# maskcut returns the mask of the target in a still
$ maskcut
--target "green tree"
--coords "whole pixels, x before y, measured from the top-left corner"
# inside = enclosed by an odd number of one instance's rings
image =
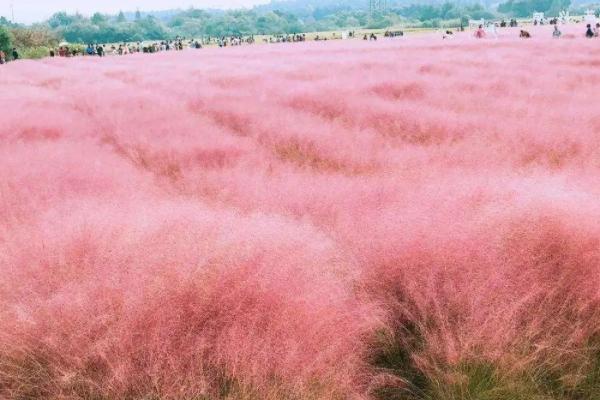
[[[0,50],[4,51],[7,55],[12,48],[12,38],[10,32],[5,27],[1,26],[0,27]]]
[[[560,12],[569,8],[571,4],[571,0],[553,0],[551,3],[550,7],[547,11],[548,15],[553,16],[558,16]]]
[[[3,16],[0,16],[0,26],[11,27],[15,26],[17,24],[14,24]]]
[[[140,36],[145,39],[155,40],[166,39],[171,36],[165,27],[160,21],[155,18],[151,16],[146,16],[146,17],[138,21],[134,24],[131,24],[131,30],[130,34]]]
[[[97,25],[102,25],[106,23],[107,22],[107,18],[103,15],[97,12],[96,13],[95,12],[91,18],[91,20],[92,24]]]
[[[135,13],[135,20],[137,21],[141,20],[141,13],[139,9],[137,9]]]
[[[559,12],[570,7],[571,1],[569,0],[508,0],[507,2],[503,3],[498,6],[498,11],[512,16],[521,17],[526,17],[530,16],[535,12],[543,12],[551,16],[557,16]]]
[[[69,15],[65,12],[58,12],[51,16],[49,20],[48,19],[48,24],[51,28],[55,28],[68,26],[72,24],[77,20],[77,16],[73,15]]]

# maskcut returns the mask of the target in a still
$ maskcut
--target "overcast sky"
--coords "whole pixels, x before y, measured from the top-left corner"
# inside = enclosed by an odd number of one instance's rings
[[[79,12],[86,15],[90,15],[94,12],[99,11],[105,13],[115,13],[120,10],[127,11],[134,11],[138,8],[143,11],[160,10],[179,8],[187,8],[191,6],[199,8],[227,8],[250,7],[254,5],[268,3],[270,0],[0,0],[0,15],[11,20],[11,3],[14,7],[14,17],[17,22],[28,23],[39,21],[58,11]]]

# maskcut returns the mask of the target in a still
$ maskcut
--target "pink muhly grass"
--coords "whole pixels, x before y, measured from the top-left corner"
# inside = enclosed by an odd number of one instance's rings
[[[446,41],[433,36],[369,43],[356,41],[217,49],[121,58],[23,61],[4,66],[0,72],[2,124],[0,128],[0,398],[123,398],[336,399],[385,397],[382,386],[421,398],[452,398],[456,384],[463,393],[475,366],[491,364],[498,378],[533,383],[526,396],[568,397],[590,393],[600,331],[598,170],[600,123],[597,107],[600,53],[594,40],[552,40],[550,28],[540,27],[529,41],[518,40],[512,30],[502,31],[498,39],[476,40],[465,34]],[[542,379],[551,379],[561,392],[549,392]]]

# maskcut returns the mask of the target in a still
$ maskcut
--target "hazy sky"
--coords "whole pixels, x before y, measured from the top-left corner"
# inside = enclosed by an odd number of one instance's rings
[[[60,11],[78,12],[89,15],[96,11],[107,13],[114,13],[120,10],[127,11],[133,11],[138,8],[146,11],[179,8],[187,8],[191,6],[199,8],[225,8],[248,7],[258,4],[268,3],[270,0],[0,0],[0,15],[11,20],[11,3],[14,7],[14,15],[17,22],[28,23],[41,20],[46,18],[55,12]]]

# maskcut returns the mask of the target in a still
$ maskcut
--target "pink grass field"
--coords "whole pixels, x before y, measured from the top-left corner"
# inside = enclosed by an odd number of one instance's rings
[[[498,39],[475,40],[467,33],[448,40],[432,35],[377,42],[348,41],[256,46],[121,57],[21,61],[0,67],[0,399],[145,399],[299,399],[596,399],[600,389],[600,116],[600,40],[582,38],[582,25],[565,28],[568,37],[553,41],[550,27],[537,28],[531,40],[519,40],[517,30],[502,30]],[[472,371],[487,370],[483,380]]]

